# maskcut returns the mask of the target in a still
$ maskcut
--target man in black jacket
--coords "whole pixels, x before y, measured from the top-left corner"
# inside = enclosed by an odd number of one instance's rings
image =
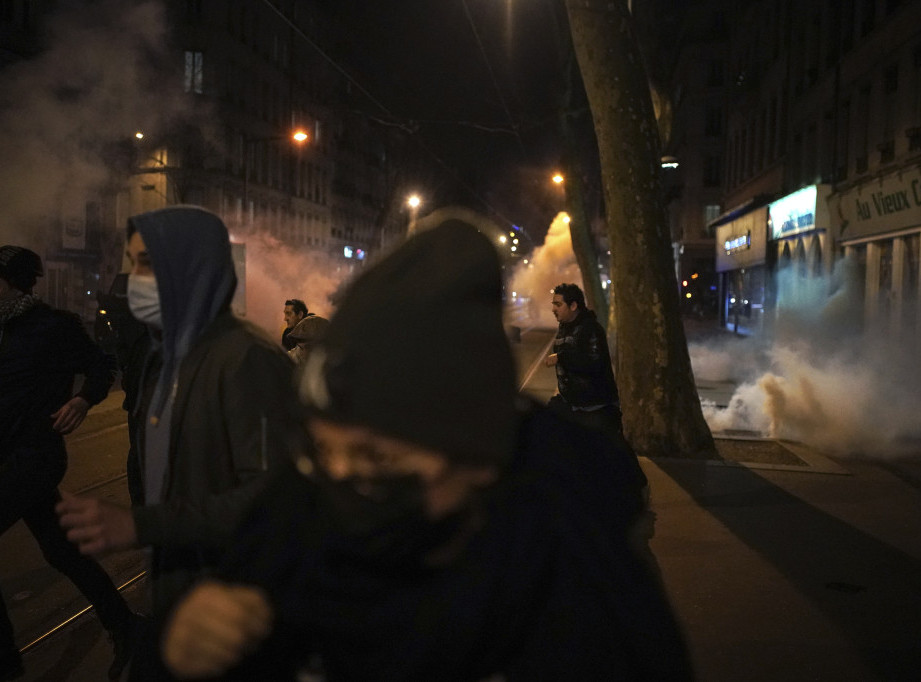
[[[593,312],[586,308],[584,295],[578,285],[562,283],[553,289],[552,311],[560,326],[553,344],[553,353],[546,358],[545,364],[556,369],[560,399],[573,411],[591,412],[602,409],[620,418],[618,391],[614,377],[605,331]]]
[[[217,216],[196,206],[176,206],[130,217],[127,251],[133,266],[126,289],[132,314],[150,327],[154,348],[141,388],[138,441],[144,482],[144,505],[128,509],[90,498],[64,500],[58,509],[69,536],[87,554],[134,546],[152,546],[151,571],[155,616],[168,609],[174,599],[202,573],[218,565],[239,518],[265,483],[269,470],[305,446],[300,410],[293,384],[293,365],[275,341],[233,314],[229,306],[237,283],[227,229]]]
[[[40,257],[29,249],[9,245],[0,247],[0,535],[21,518],[37,541],[47,562],[68,577],[95,607],[99,618],[112,635],[116,646],[116,659],[110,670],[110,678],[118,677],[129,656],[133,615],[103,569],[94,560],[84,556],[67,540],[53,510],[60,498],[57,488],[67,468],[67,455],[62,437],[80,426],[90,407],[105,399],[115,374],[104,353],[90,339],[78,317],[49,307],[33,294],[33,286],[43,270]],[[21,659],[14,643],[12,625],[0,597],[0,680],[13,679],[22,673]],[[71,394],[76,373],[86,377],[79,392]]]
[[[555,367],[559,393],[551,398],[549,406],[568,418],[587,428],[602,432],[614,442],[613,454],[626,456],[644,485],[644,495],[648,496],[647,480],[636,459],[636,455],[624,437],[618,391],[613,371],[605,330],[597,320],[594,312],[586,308],[584,294],[578,285],[571,283],[562,283],[553,288],[552,311],[559,324],[558,331],[553,343],[553,351],[545,360],[545,366]]]
[[[450,221],[413,237],[353,283],[333,317],[321,344],[312,351],[301,384],[316,450],[275,478],[253,509],[217,577],[200,583],[176,608],[161,639],[165,661],[178,677],[194,679],[224,674],[230,679],[300,680],[299,671],[320,671],[326,681],[476,681],[501,677],[511,682],[550,680],[688,680],[692,675],[679,631],[655,579],[633,551],[627,536],[642,507],[640,484],[623,458],[610,458],[606,439],[516,395],[514,363],[502,324],[501,275],[496,248],[470,225]]]

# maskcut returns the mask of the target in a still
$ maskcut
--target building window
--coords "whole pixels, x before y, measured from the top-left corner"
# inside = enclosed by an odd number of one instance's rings
[[[840,117],[837,128],[838,132],[838,138],[835,156],[836,169],[835,172],[835,180],[840,182],[846,179],[848,173],[849,161],[849,142],[851,119],[850,112],[851,106],[850,101],[844,101],[841,106],[839,115]]]
[[[855,151],[857,162],[857,172],[864,172],[867,168],[868,146],[868,140],[870,120],[870,105],[871,87],[868,84],[860,89],[858,94],[857,107],[855,118],[857,128],[855,132]]]
[[[921,124],[921,43],[914,48],[912,64],[913,68],[913,87],[912,116],[914,124]]]
[[[875,22],[876,0],[862,0],[860,27],[860,35],[863,37],[870,33],[875,27]]]
[[[711,106],[706,107],[705,116],[705,135],[710,136],[720,136],[722,133],[722,108],[719,106]]]
[[[853,46],[854,32],[854,0],[840,0],[840,4],[831,10],[839,12],[841,17],[841,46],[843,54],[849,52]]]
[[[710,60],[707,81],[707,86],[718,87],[724,85],[724,63],[720,60]]]
[[[717,219],[720,215],[720,205],[704,205],[704,220],[705,226]]]
[[[881,157],[881,162],[885,163],[894,160],[894,144],[898,86],[898,70],[897,66],[891,66],[884,72],[883,89],[882,116],[883,120],[882,141],[880,145]]]
[[[201,23],[202,15],[202,0],[186,0],[186,19],[189,23],[196,24]]]
[[[707,155],[704,160],[703,183],[705,187],[719,187],[721,183],[721,161],[719,156],[715,155]]]
[[[185,51],[184,91],[190,93],[203,94],[203,53],[195,51]]]

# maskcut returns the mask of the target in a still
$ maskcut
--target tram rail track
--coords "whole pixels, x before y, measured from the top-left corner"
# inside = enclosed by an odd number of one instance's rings
[[[93,605],[88,605],[63,620],[36,637],[19,649],[20,654],[25,654],[81,618],[93,609]],[[126,479],[127,473],[122,473],[84,486],[76,490],[75,494],[85,494]],[[142,580],[146,577],[148,571],[144,570],[137,573],[117,586],[119,593]]]
[[[20,650],[20,654],[25,654],[78,620],[92,610],[93,606],[89,605],[66,618],[26,644]],[[548,341],[540,346],[540,350],[529,365],[519,382],[519,390],[523,390],[540,366],[544,357],[552,345],[554,335],[551,335]],[[127,473],[120,474],[86,485],[73,492],[78,495],[94,491],[127,478]],[[147,575],[147,570],[139,572],[125,581],[117,588],[120,592],[143,580]],[[114,425],[80,437],[81,440],[93,437],[100,433],[126,428],[122,425]],[[532,327],[520,330],[523,334],[531,331]]]

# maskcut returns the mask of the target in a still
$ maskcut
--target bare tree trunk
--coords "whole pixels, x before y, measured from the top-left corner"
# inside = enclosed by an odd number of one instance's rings
[[[564,155],[562,170],[565,177],[565,203],[567,212],[570,217],[569,227],[573,248],[577,263],[582,274],[583,285],[588,307],[594,310],[599,320],[605,320],[608,315],[608,307],[598,270],[597,253],[592,238],[583,187],[583,173],[575,151],[574,136],[567,119],[568,114],[564,111],[561,115],[561,124],[564,144],[567,149]]]
[[[608,317],[608,305],[598,272],[597,252],[591,234],[590,221],[586,207],[585,174],[580,159],[581,151],[574,128],[578,117],[586,114],[584,103],[577,102],[574,82],[578,77],[571,37],[563,8],[558,11],[558,32],[561,56],[560,61],[564,76],[564,84],[560,108],[560,130],[564,149],[561,169],[564,175],[565,201],[566,210],[570,218],[569,227],[573,249],[582,277],[587,306],[593,310],[601,321]]]
[[[616,298],[617,352],[616,367],[626,435],[638,454],[652,456],[716,457],[715,445],[703,415],[693,376],[681,319],[666,216],[661,191],[659,138],[646,74],[626,0],[565,0],[574,45],[594,120],[599,148],[612,257],[612,295]]]

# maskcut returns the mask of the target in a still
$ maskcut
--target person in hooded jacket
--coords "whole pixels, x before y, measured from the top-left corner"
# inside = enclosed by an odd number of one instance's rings
[[[175,206],[138,215],[129,218],[127,251],[133,267],[128,282],[128,302],[133,315],[151,328],[154,346],[141,385],[138,441],[144,481],[144,505],[129,509],[91,498],[67,498],[58,508],[61,523],[83,552],[94,553],[134,546],[151,546],[151,574],[154,616],[163,612],[196,577],[218,565],[240,517],[264,484],[269,471],[302,446],[304,437],[292,375],[293,365],[275,340],[233,314],[229,306],[237,284],[227,229],[216,215],[195,206]],[[135,665],[132,674],[144,674]]]
[[[77,316],[50,307],[33,294],[33,287],[43,272],[40,256],[26,248],[8,245],[0,247],[0,535],[21,518],[36,540],[47,562],[68,577],[94,606],[101,621],[113,638],[117,654],[109,673],[112,680],[120,674],[129,657],[134,616],[104,570],[93,560],[82,555],[66,538],[53,510],[60,497],[57,488],[67,468],[67,455],[63,437],[81,425],[90,407],[105,399],[114,378],[114,368],[100,348],[93,343]],[[0,597],[0,680],[13,680],[23,672],[22,662],[14,641],[12,624]],[[76,374],[85,375],[79,392],[72,394]]]
[[[276,680],[393,681],[689,680],[693,677],[682,637],[658,582],[630,545],[630,528],[642,510],[641,483],[625,458],[610,457],[608,440],[517,394],[514,362],[503,326],[499,256],[489,239],[461,221],[450,221],[415,236],[355,280],[334,314],[322,343],[312,352],[301,381],[315,448],[274,478],[245,521],[223,566],[180,601],[166,622],[161,640],[164,664],[180,679]]]

